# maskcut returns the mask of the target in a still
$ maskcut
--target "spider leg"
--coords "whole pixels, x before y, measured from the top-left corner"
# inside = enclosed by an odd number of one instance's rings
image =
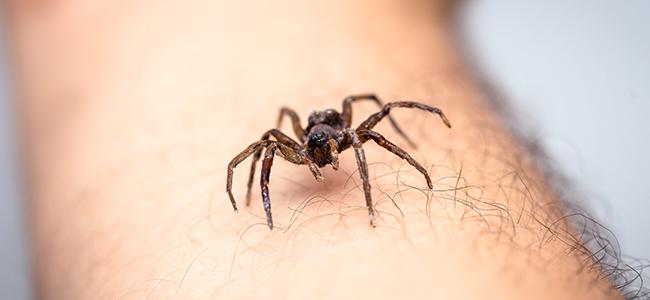
[[[352,111],[351,104],[356,101],[361,100],[369,100],[375,102],[379,107],[383,107],[384,105],[380,98],[374,94],[361,94],[359,95],[354,95],[346,97],[343,101],[342,110],[341,116],[345,123],[344,128],[351,127],[352,123]],[[388,118],[395,131],[404,138],[404,139],[410,146],[415,147],[415,144],[397,124],[395,120],[389,115]]]
[[[407,161],[411,165],[415,168],[424,176],[428,186],[431,190],[433,187],[432,182],[425,168],[414,159],[405,151],[399,147],[388,140],[380,134],[374,131],[366,130],[361,130],[357,132],[362,142],[372,139],[376,144],[384,148],[390,152]]]
[[[304,130],[300,124],[300,119],[297,113],[293,110],[284,106],[280,111],[280,115],[279,115],[276,128],[280,128],[283,119],[286,114],[291,120],[293,129],[298,139],[303,144],[306,138],[306,134]]]
[[[273,228],[273,224],[271,210],[271,206],[268,187],[270,179],[271,167],[272,169],[274,155],[277,148],[276,144],[270,144],[266,149],[262,163],[261,176],[260,180],[261,188],[261,192],[263,203],[264,208],[266,215],[268,227],[272,230]]]
[[[227,179],[226,190],[229,196],[232,205],[234,210],[237,211],[237,207],[236,202],[232,193],[232,185],[234,169],[236,166],[248,157],[270,143],[272,141],[264,140],[259,140],[261,141],[254,142],[232,159],[228,166],[227,173]]]
[[[371,195],[371,186],[369,182],[368,167],[364,151],[362,147],[362,143],[357,134],[353,129],[349,129],[345,131],[349,136],[352,142],[355,153],[356,160],[360,176],[363,182],[363,186],[364,194],[366,202],[368,209],[369,218],[371,226],[375,226],[374,222],[375,218]]]
[[[277,129],[271,129],[262,136],[261,140],[268,141],[272,135],[276,139],[277,147],[280,151],[284,159],[295,164],[304,164],[308,166],[315,179],[320,182],[324,180],[319,168],[316,164],[303,154],[303,147],[288,136]],[[255,153],[252,160],[247,187],[246,202],[246,206],[250,206],[251,197],[251,193],[257,161],[260,160],[263,149],[259,148]]]
[[[357,130],[370,130],[379,122],[385,117],[388,116],[392,108],[398,107],[411,108],[415,108],[431,112],[439,115],[443,122],[447,127],[451,128],[451,124],[444,114],[440,109],[424,104],[416,102],[408,101],[400,101],[398,102],[392,102],[385,105],[382,110],[374,114],[369,117],[357,127]]]
[[[294,162],[297,158],[293,160],[289,159],[299,155],[297,154],[303,147],[288,136],[277,129],[271,129],[264,133],[261,140],[269,140],[272,135],[277,141],[286,146],[279,148],[289,161]],[[247,187],[246,202],[246,206],[250,205],[251,196],[251,192],[256,166],[257,161],[260,159],[263,149],[259,148],[255,153],[252,160]],[[287,147],[287,146],[293,149],[293,153],[288,153],[290,152],[283,148]]]
[[[247,186],[246,201],[245,205],[249,207],[251,200],[251,194],[252,186],[254,178],[254,174],[256,169],[256,164],[259,159],[260,159],[261,155],[263,149],[261,148],[255,152],[255,154],[252,159]]]

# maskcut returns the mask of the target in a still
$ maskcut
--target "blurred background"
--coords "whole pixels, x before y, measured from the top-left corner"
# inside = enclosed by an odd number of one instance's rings
[[[488,82],[513,106],[522,127],[530,127],[558,166],[573,182],[582,199],[600,221],[615,233],[624,253],[635,257],[650,258],[650,222],[650,189],[647,185],[650,165],[650,0],[607,1],[559,0],[537,1],[493,0],[465,1],[459,22],[463,39],[470,57]]]
[[[599,0],[558,0],[536,1],[498,0],[469,0],[463,5],[459,22],[461,35],[472,61],[484,76],[509,102],[525,123],[521,125],[532,129],[555,162],[573,181],[574,187],[600,221],[614,232],[618,238],[624,254],[641,258],[650,258],[650,222],[646,221],[650,211],[650,188],[645,186],[650,168],[650,33],[650,0],[609,1]],[[30,299],[27,251],[28,247],[22,215],[24,207],[20,195],[14,133],[10,79],[7,75],[6,44],[0,35],[0,244],[0,299]]]

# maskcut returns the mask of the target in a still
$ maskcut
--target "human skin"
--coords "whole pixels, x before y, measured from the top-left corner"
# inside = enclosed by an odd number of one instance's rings
[[[17,1],[9,4],[9,30],[18,88],[29,193],[29,219],[33,244],[35,282],[39,299],[119,298],[329,299],[338,298],[394,299],[399,298],[454,299],[621,299],[587,253],[578,251],[577,230],[563,218],[562,205],[529,156],[510,136],[463,64],[446,20],[448,3],[433,1],[192,1],[155,2],[139,1]],[[412,150],[384,121],[376,130],[407,150],[431,172],[435,190],[427,192],[425,180],[410,165],[370,142],[365,144],[378,219],[375,228],[370,226],[352,150],[340,154],[341,170],[324,169],[325,182],[317,183],[306,166],[293,166],[276,156],[270,188],[275,230],[266,227],[256,176],[251,206],[244,206],[249,160],[235,170],[234,193],[239,202],[240,213],[233,212],[225,192],[226,166],[233,157],[275,124],[279,107],[290,106],[301,114],[304,125],[309,109],[337,108],[345,95],[374,92],[386,100],[415,100],[442,108],[454,126],[448,130],[434,115],[406,109],[393,111],[397,120],[419,147]],[[355,125],[378,108],[369,103],[354,105]],[[292,136],[288,121],[281,129]]]

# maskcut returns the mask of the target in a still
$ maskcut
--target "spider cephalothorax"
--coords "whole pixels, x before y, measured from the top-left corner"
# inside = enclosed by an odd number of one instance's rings
[[[268,187],[274,155],[279,151],[284,159],[295,164],[307,165],[318,182],[324,180],[319,169],[330,164],[334,169],[338,169],[338,153],[351,147],[354,149],[360,176],[363,182],[363,187],[371,225],[374,225],[374,213],[370,191],[370,185],[368,175],[368,168],[362,144],[372,139],[375,143],[405,160],[423,174],[429,188],[432,189],[432,182],[426,170],[405,151],[371,129],[385,117],[388,117],[394,128],[409,144],[414,145],[389,115],[391,109],[397,107],[416,108],[438,114],[446,126],[451,127],[450,123],[440,109],[416,102],[408,101],[392,102],[385,105],[374,95],[358,95],[344,98],[342,113],[332,109],[313,112],[309,116],[307,128],[302,129],[298,115],[292,110],[287,108],[281,109],[277,127],[278,129],[285,114],[291,119],[294,131],[299,141],[294,140],[277,129],[272,129],[263,134],[262,138],[249,146],[235,157],[228,165],[227,182],[226,189],[234,210],[238,209],[232,191],[233,169],[250,155],[254,155],[249,178],[246,206],[250,203],[252,185],[256,164],[265,149],[261,173],[261,192],[268,225],[272,230],[273,225]],[[351,103],[358,100],[371,100],[378,104],[382,109],[369,117],[355,129],[351,128],[352,115]]]
[[[314,163],[319,167],[323,167],[330,164],[336,169],[338,168],[337,161],[337,155],[340,145],[343,141],[344,135],[329,125],[325,124],[317,124],[311,128],[307,137],[306,148],[305,150]]]

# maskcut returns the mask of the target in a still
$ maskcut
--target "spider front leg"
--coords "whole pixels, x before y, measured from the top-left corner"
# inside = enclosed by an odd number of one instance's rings
[[[415,108],[427,111],[433,113],[438,114],[443,122],[447,127],[451,128],[451,125],[449,121],[441,110],[435,107],[420,103],[411,101],[400,101],[398,102],[392,102],[385,105],[381,111],[374,114],[369,117],[363,122],[358,126],[357,130],[370,130],[379,122],[385,117],[388,116],[392,108],[398,107],[411,108]]]
[[[275,144],[271,144],[266,149],[262,163],[261,176],[260,181],[263,204],[266,215],[268,227],[272,230],[273,228],[273,224],[271,210],[271,206],[268,185],[269,185],[271,169],[272,168],[275,151],[277,148]]]
[[[341,116],[345,123],[345,127],[351,127],[352,123],[352,110],[351,103],[361,100],[369,100],[375,102],[379,107],[383,107],[384,105],[378,96],[374,94],[362,94],[358,95],[354,95],[346,97],[343,102]],[[388,118],[395,131],[404,138],[404,139],[410,146],[415,147],[415,143],[407,136],[397,124],[395,120],[389,115]]]
[[[362,142],[372,139],[376,144],[380,146],[399,157],[405,160],[412,166],[416,169],[424,176],[427,183],[429,189],[433,189],[432,181],[428,173],[425,168],[414,159],[405,151],[398,146],[394,144],[388,140],[380,134],[376,132],[368,130],[361,130],[357,132]]]
[[[247,148],[232,159],[228,166],[227,173],[227,179],[226,190],[229,196],[231,203],[233,207],[234,211],[238,211],[237,207],[236,202],[232,193],[232,186],[234,170],[235,167],[249,156],[258,151],[261,151],[262,148],[271,142],[267,140],[261,140],[251,144]]]
[[[279,150],[283,158],[292,163],[297,164],[307,164],[315,177],[318,181],[322,181],[323,179],[317,165],[310,160],[306,158],[299,152],[292,148],[291,148],[284,144],[276,142],[267,146],[262,163],[261,174],[260,180],[262,200],[267,219],[267,223],[270,229],[273,230],[273,225],[269,190],[268,186],[270,181],[270,175],[276,150]]]
[[[375,216],[374,211],[371,195],[371,186],[369,182],[368,167],[361,141],[355,130],[351,129],[347,129],[346,133],[351,140],[354,151],[359,172],[361,178],[363,183],[363,187],[366,203],[368,210],[370,225],[374,227]]]
[[[279,143],[291,148],[295,151],[288,156],[292,156],[288,158],[290,158],[298,155],[297,152],[303,147],[288,136],[277,129],[272,129],[265,132],[260,140],[269,140],[272,135]],[[250,206],[251,197],[251,193],[257,161],[261,158],[262,149],[258,149],[252,160],[247,187],[246,202],[246,206]],[[283,153],[287,152],[282,146],[280,149]],[[300,160],[298,157],[293,160]],[[293,161],[289,159],[287,160]]]

